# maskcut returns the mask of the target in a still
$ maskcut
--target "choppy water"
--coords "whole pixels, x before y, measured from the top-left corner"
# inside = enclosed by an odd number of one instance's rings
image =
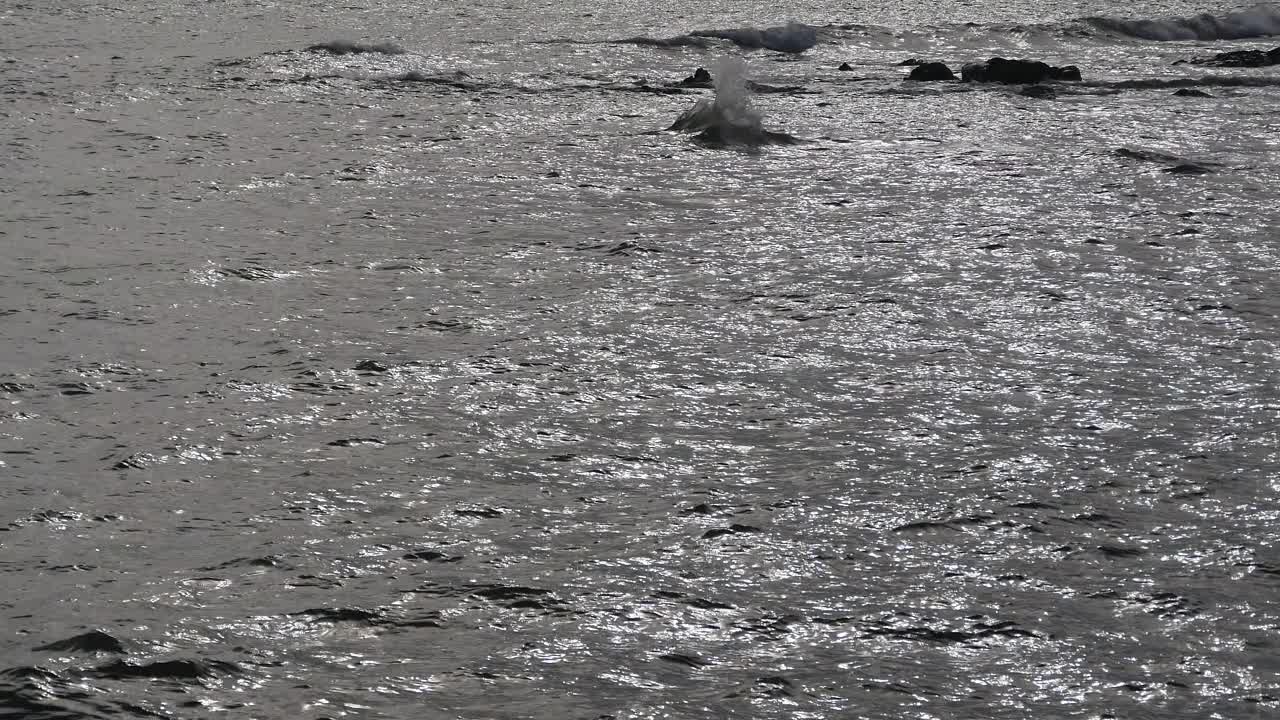
[[[158,2],[98,4],[30,0],[0,10],[0,718],[1272,718],[1280,711],[1280,396],[1276,386],[1280,68],[1216,68],[1175,61],[1280,44],[1280,9],[1169,3],[826,6],[707,3],[520,4]],[[763,128],[807,141],[793,146],[724,147],[663,129],[714,91],[677,85],[697,67],[720,68],[726,55],[743,59]],[[1018,87],[904,82],[909,57],[959,64],[996,55],[1080,66],[1085,82],[1056,84],[1052,97],[1025,97]],[[734,45],[791,20],[817,28],[816,45],[799,57]],[[405,53],[305,50],[338,39]]]

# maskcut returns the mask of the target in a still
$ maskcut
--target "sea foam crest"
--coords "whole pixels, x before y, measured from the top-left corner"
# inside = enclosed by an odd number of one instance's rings
[[[740,46],[750,48],[760,48],[789,53],[801,53],[815,46],[818,41],[818,31],[816,27],[793,21],[784,26],[761,29],[753,28],[743,28],[716,30],[698,30],[688,34],[693,37],[706,37],[728,40]]]
[[[1219,16],[1204,14],[1184,18],[1140,19],[1136,20],[1104,17],[1087,18],[1087,22],[1103,30],[1131,37],[1158,41],[1240,39],[1280,35],[1280,7],[1273,4],[1261,4],[1248,9]]]

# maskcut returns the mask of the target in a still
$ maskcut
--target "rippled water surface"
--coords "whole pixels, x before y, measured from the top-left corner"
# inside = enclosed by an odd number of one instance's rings
[[[1183,60],[1280,45],[1280,8],[1152,3],[803,5],[635,3],[67,3],[37,0],[0,7],[0,718],[99,718],[1274,718],[1280,709],[1280,394],[1277,390],[1280,68],[1208,67]],[[725,146],[664,129],[714,90],[681,81],[700,66],[727,73],[741,57],[764,127],[803,140],[795,146]],[[904,82],[909,58],[961,64],[998,55],[1080,66],[1084,79],[1030,97],[1021,86]],[[771,28],[794,20],[817,28],[817,46],[796,57],[707,37],[705,31]],[[338,40],[405,52],[334,53],[310,46]]]

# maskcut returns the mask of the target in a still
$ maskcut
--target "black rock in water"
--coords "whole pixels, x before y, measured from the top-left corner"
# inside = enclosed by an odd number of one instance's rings
[[[99,631],[92,631],[34,648],[37,651],[78,652],[95,653],[99,652],[121,654],[125,654],[126,650],[118,639],[106,633]]]
[[[1218,54],[1210,58],[1191,60],[1195,64],[1208,65],[1222,67],[1265,67],[1280,64],[1280,46],[1269,51],[1254,50],[1231,51]]]
[[[837,69],[840,71],[852,71],[853,67],[848,63],[844,61]]]
[[[676,84],[680,87],[710,88],[714,87],[712,75],[705,68],[698,68],[693,74]]]
[[[1182,88],[1173,93],[1174,96],[1183,97],[1191,97],[1210,98],[1214,96],[1209,93],[1202,90],[1191,88]]]
[[[1078,81],[1082,79],[1079,69],[1073,65],[1059,67],[1051,66],[1041,61],[1015,60],[996,57],[984,62],[967,64],[962,67],[962,82],[994,82],[1010,84],[1033,84],[1049,80],[1064,81]]]
[[[946,64],[939,62],[927,62],[916,65],[908,75],[907,80],[914,81],[948,81],[957,79],[953,71]]]

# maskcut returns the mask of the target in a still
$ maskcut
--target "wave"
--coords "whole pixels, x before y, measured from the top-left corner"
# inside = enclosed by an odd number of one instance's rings
[[[312,45],[304,49],[309,52],[326,52],[330,54],[339,55],[376,53],[380,54],[395,55],[405,54],[406,50],[395,43],[387,42],[371,44],[364,44],[340,39]]]
[[[742,47],[751,48],[761,48],[789,53],[801,53],[815,46],[818,41],[818,28],[792,21],[785,26],[762,29],[746,28],[719,30],[698,30],[689,34],[694,37],[709,37],[728,40]]]
[[[770,131],[764,128],[762,117],[752,105],[752,94],[742,61],[736,58],[721,58],[713,78],[715,93],[714,99],[701,98],[694,107],[682,113],[668,129],[672,131],[696,133],[695,139],[705,145],[716,147],[743,147],[751,149],[767,145],[787,145],[801,143],[800,139],[785,133]]]
[[[641,36],[614,40],[608,42],[660,47],[683,47],[688,46],[706,48],[712,45],[712,40],[728,41],[740,47],[751,49],[765,49],[794,54],[802,53],[818,44],[818,27],[792,21],[786,25],[761,29],[752,27],[723,29],[695,30],[683,35],[665,38]]]
[[[1140,39],[1160,41],[1193,40],[1233,40],[1280,35],[1280,7],[1270,4],[1262,4],[1242,11],[1216,16],[1207,13],[1185,18],[1141,19],[1126,19],[1106,17],[1091,17],[1082,19],[1085,23],[1103,31]]]

